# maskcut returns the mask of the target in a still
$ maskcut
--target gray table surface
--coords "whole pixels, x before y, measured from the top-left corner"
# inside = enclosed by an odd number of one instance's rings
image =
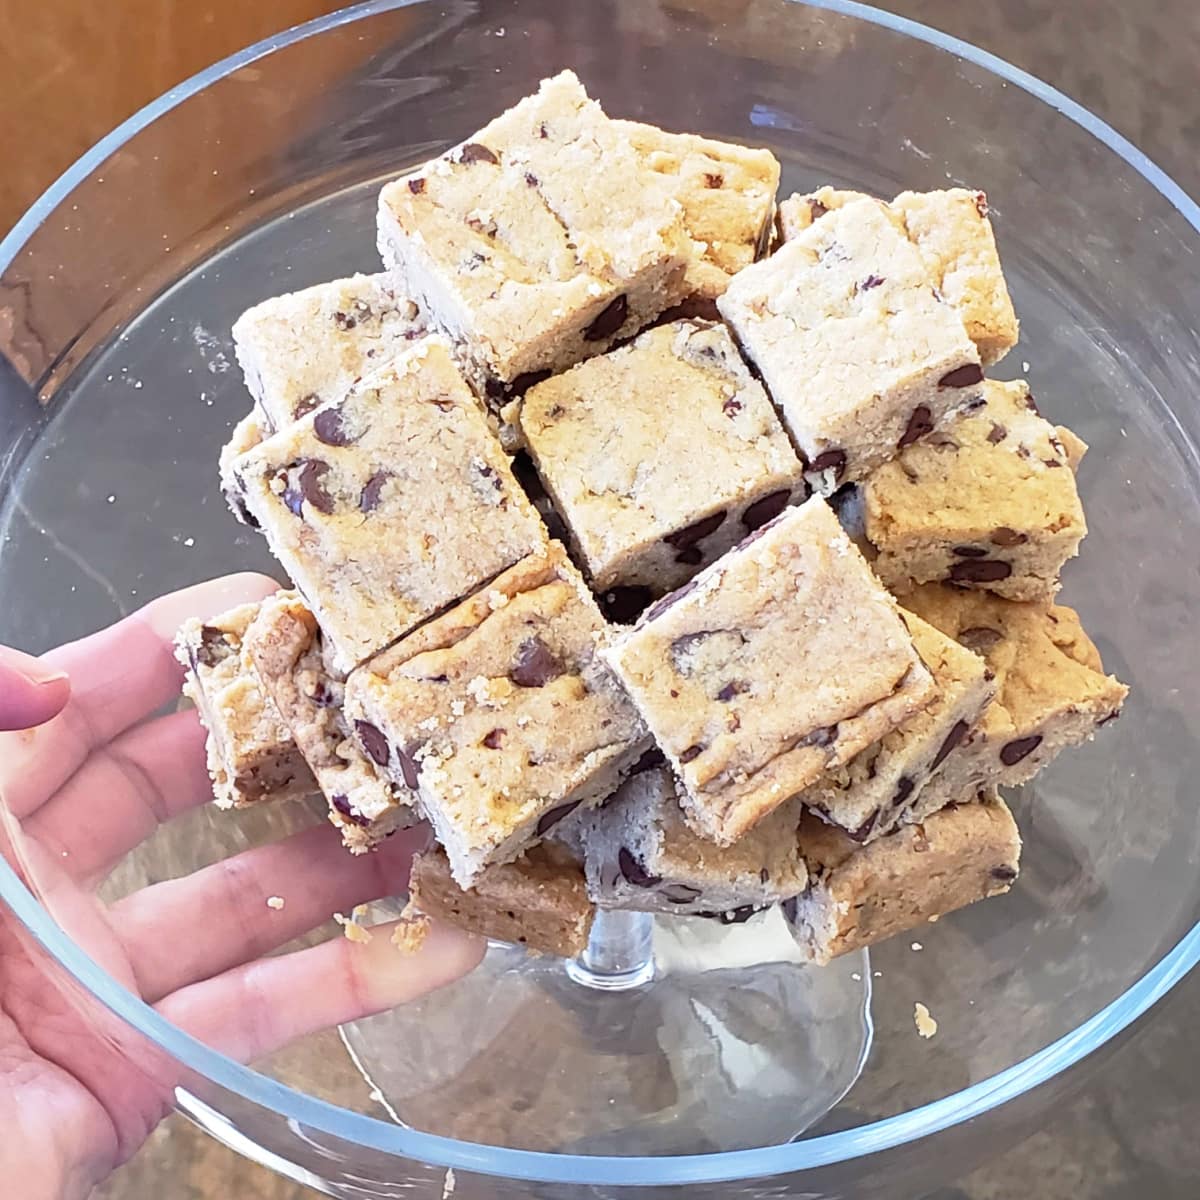
[[[1190,1200],[1200,1195],[1200,1140],[1194,1129],[1200,1113],[1200,1040],[1195,1036],[1193,1016],[1200,1006],[1200,976],[1194,976],[1134,1030],[1114,1057],[1094,1074],[1083,1094],[1019,1147],[936,1194],[938,1200]],[[1144,150],[1194,196],[1200,196],[1200,95],[1197,66],[1200,55],[1200,0],[1016,0],[977,4],[953,0],[891,0],[885,7],[978,44],[1050,82],[1097,113]],[[309,1192],[236,1158],[176,1119],[165,1123],[138,1157],[114,1176],[101,1192],[107,1200],[213,1200],[226,1197],[298,1200]]]

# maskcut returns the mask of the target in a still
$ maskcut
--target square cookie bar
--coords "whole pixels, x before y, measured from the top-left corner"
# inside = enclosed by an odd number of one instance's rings
[[[509,462],[489,430],[483,413],[439,339],[427,338],[383,370],[361,381],[341,400],[316,410],[271,436],[232,464],[243,502],[322,626],[331,667],[343,675],[371,654],[387,646],[429,616],[466,595],[545,541],[543,525],[514,479]]]
[[[314,617],[296,591],[283,591],[265,599],[245,635],[245,649],[262,684],[290,732],[329,805],[330,820],[339,828],[346,846],[354,853],[363,852],[397,829],[416,823],[415,794],[388,779],[362,751],[342,714],[344,684],[328,669],[323,657],[321,636]]]
[[[780,180],[780,163],[769,150],[728,143],[691,134],[667,132],[656,127],[632,121],[616,120],[613,125],[654,172],[664,177],[682,208],[684,226],[694,246],[685,281],[689,300],[711,300],[725,291],[730,277],[765,253],[773,225],[775,196]]]
[[[233,326],[234,347],[265,432],[274,432],[326,403],[339,399],[363,376],[380,367],[426,333],[426,324],[415,303],[397,292],[388,274],[357,275],[265,300],[242,314]]]
[[[824,771],[845,763],[930,702],[937,691],[890,596],[883,590],[823,499],[817,497],[784,512],[682,588],[654,604],[605,652],[684,785],[683,806],[689,823],[699,834],[725,846],[734,843],[775,808],[815,781]]]
[[[810,813],[802,821],[799,834],[800,851],[807,864],[810,882],[807,890],[782,906],[799,944],[813,962],[820,963],[880,941],[966,905],[1008,891],[1018,874],[1021,843],[1018,829],[1006,805],[992,792],[985,801],[953,806],[928,817],[923,824],[904,826],[864,847]]]
[[[258,604],[244,604],[203,622],[195,618],[184,623],[175,639],[175,656],[186,669],[182,692],[195,704],[207,732],[206,753],[216,804],[223,808],[245,807],[262,800],[300,798],[316,792],[317,784],[272,700],[264,691],[244,647],[243,638],[259,610]]]
[[[1011,602],[988,594],[929,583],[906,596],[906,605],[941,631],[982,656],[995,678],[996,696],[980,723],[925,789],[910,819],[920,819],[923,811],[992,786],[1016,786],[1029,780],[1063,749],[1089,740],[1100,726],[1117,717],[1129,689],[1104,671],[1099,653],[1082,628],[1075,610],[1062,606]]]
[[[923,259],[878,202],[865,198],[831,211],[769,257],[740,271],[716,304],[759,370],[798,448],[806,456],[810,482],[825,494],[845,483],[862,477],[937,426],[951,411],[969,401],[983,378],[977,351],[956,311],[932,289]]]
[[[960,587],[985,589],[1012,600],[1051,600],[1059,587],[1059,574],[1066,561],[1075,555],[1087,528],[1069,453],[1055,428],[1038,414],[1026,383],[986,381],[982,387],[983,406],[964,413],[933,435],[903,449],[896,459],[877,468],[862,484],[864,533],[878,553],[872,564],[886,587],[901,596],[922,582],[947,581]]]
[[[652,171],[570,72],[565,70],[454,149],[383,188],[380,196],[378,230],[380,254],[431,318],[453,341],[478,391],[495,400],[538,373],[561,370],[632,333],[684,298],[692,249],[670,181]]]
[[[589,895],[603,908],[720,916],[728,922],[800,893],[807,884],[807,871],[798,851],[795,834],[800,813],[795,804],[782,805],[732,846],[722,847],[696,835],[684,820],[677,781],[669,770],[657,768],[632,775],[607,803],[581,817]]]
[[[931,283],[958,312],[985,365],[1000,360],[1018,340],[1019,327],[1001,267],[985,193],[960,188],[918,193],[907,191],[896,197],[886,208],[922,256]],[[795,194],[779,204],[779,229],[784,241],[795,237],[827,212],[863,197],[862,193],[826,187],[806,195]]]
[[[744,364],[728,331],[721,325],[685,320],[652,328],[627,345],[587,361],[530,389],[523,400],[506,409],[567,527],[580,561],[598,592],[620,587],[642,589],[646,599],[678,586],[788,504],[806,497],[802,468],[763,389]]]
[[[614,790],[647,746],[645,727],[597,651],[607,628],[592,598],[561,546],[553,542],[545,551],[521,561],[468,600],[441,615],[352,674],[346,686],[346,710],[367,753],[397,782],[418,790],[422,807],[450,858],[455,881],[469,888],[489,863],[511,861],[576,807],[599,801]]]
[[[800,802],[843,830],[855,841],[868,842],[891,831],[919,801],[923,789],[978,723],[996,688],[983,659],[914,614],[901,612],[917,652],[932,675],[937,691],[932,702],[844,765],[828,773],[799,795]]]
[[[493,864],[481,872],[468,891],[454,881],[448,858],[442,848],[434,848],[414,857],[410,879],[410,894],[413,904],[423,913],[493,940],[524,945],[532,951],[572,958],[585,950],[596,910],[588,897],[582,867],[563,846],[547,842],[532,847],[514,862]]]

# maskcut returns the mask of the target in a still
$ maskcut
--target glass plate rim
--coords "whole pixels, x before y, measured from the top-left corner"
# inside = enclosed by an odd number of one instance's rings
[[[1136,983],[1070,1033],[1002,1072],[917,1109],[859,1127],[783,1145],[704,1155],[648,1157],[584,1156],[516,1150],[466,1142],[409,1129],[305,1095],[211,1049],[176,1027],[108,975],[64,933],[7,862],[0,858],[0,897],[47,953],[106,1008],[189,1069],[246,1100],[329,1135],[386,1153],[400,1155],[439,1167],[527,1181],[598,1186],[639,1186],[696,1184],[763,1178],[833,1165],[897,1147],[976,1118],[1046,1082],[1100,1048],[1147,1011],[1200,961],[1200,921]],[[65,198],[115,151],[155,120],[226,75],[291,44],[380,13],[428,2],[424,0],[367,0],[363,3],[302,23],[230,55],[164,93],[124,121],[77,160],[29,208],[0,242],[0,274],[7,270],[33,234]],[[1028,92],[1088,132],[1146,180],[1200,234],[1200,208],[1171,177],[1121,134],[1068,96],[998,56],[924,24],[851,0],[786,0],[794,4],[853,17],[925,43],[970,62]]]

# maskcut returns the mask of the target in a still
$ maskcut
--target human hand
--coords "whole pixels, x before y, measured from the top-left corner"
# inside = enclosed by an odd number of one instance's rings
[[[368,856],[349,856],[331,825],[314,828],[104,905],[94,890],[118,862],[165,821],[210,799],[202,729],[194,710],[150,716],[177,696],[182,677],[170,649],[179,623],[267,595],[277,586],[263,576],[239,575],[190,588],[158,600],[106,630],[35,659],[0,650],[0,728],[37,724],[20,732],[0,732],[0,850],[79,945],[111,976],[198,1040],[243,1062],[259,1058],[298,1036],[386,1009],[451,981],[475,967],[484,950],[480,940],[435,922],[419,951],[406,955],[391,944],[386,927],[364,945],[339,938],[290,954],[262,957],[343,910],[400,891],[423,832],[402,831]],[[170,1107],[171,1087],[114,1048],[46,973],[44,958],[0,902],[0,1194],[43,1200],[79,1197],[133,1153]],[[265,901],[274,894],[288,897],[278,912]]]

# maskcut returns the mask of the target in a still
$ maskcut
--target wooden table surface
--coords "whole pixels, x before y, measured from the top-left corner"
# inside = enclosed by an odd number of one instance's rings
[[[144,103],[221,57],[276,31],[343,6],[331,0],[119,0],[119,10],[87,0],[0,0],[0,156],[0,229],[8,228],[32,200],[85,149]],[[1193,0],[1160,0],[1130,7],[1121,0],[1007,0],[991,5],[964,5],[955,0],[883,0],[884,6],[973,41],[1049,80],[1108,119],[1195,194],[1200,190],[1200,109],[1195,62],[1200,54],[1200,5]],[[1160,1200],[1200,1196],[1200,1150],[1186,1114],[1195,1110],[1200,1051],[1187,1019],[1200,995],[1195,981],[1185,984],[1172,1004],[1144,1024],[1141,1038],[1118,1054],[1095,1087],[1019,1150],[940,1194],[970,1200],[1129,1200],[1148,1195]],[[105,1200],[299,1200],[307,1191],[237,1157],[175,1117],[160,1127],[141,1154],[101,1190]]]

